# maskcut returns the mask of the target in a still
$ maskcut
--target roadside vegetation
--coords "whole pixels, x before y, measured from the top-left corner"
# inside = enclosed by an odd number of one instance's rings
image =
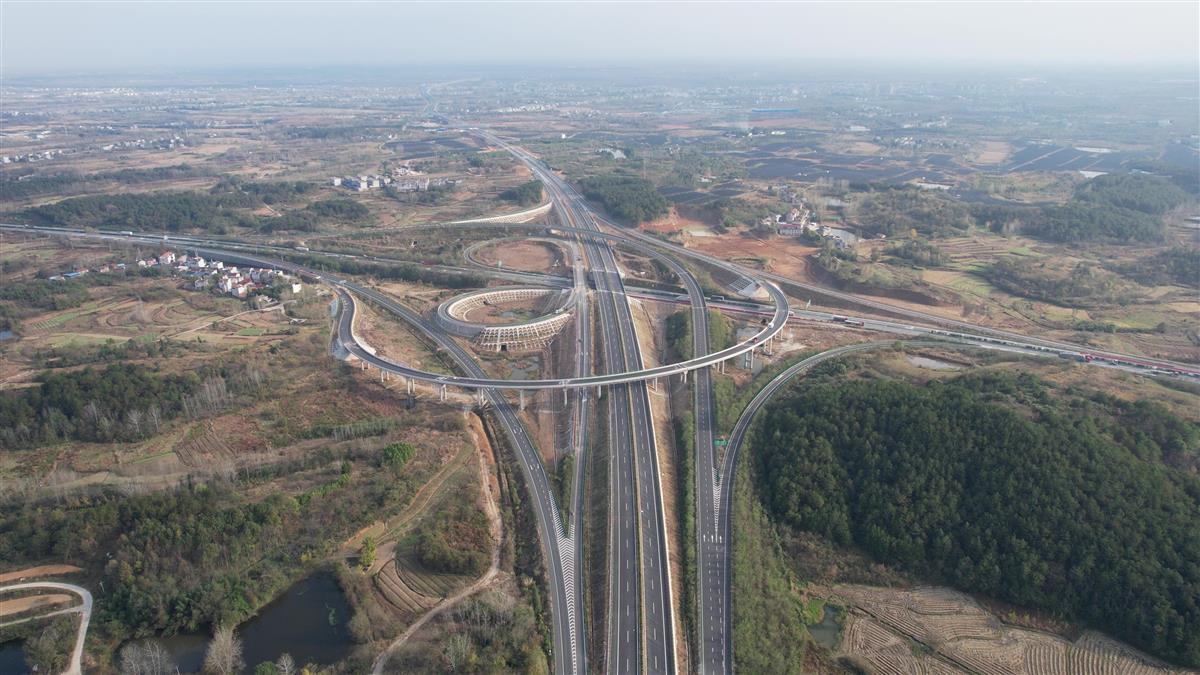
[[[804,660],[809,639],[805,624],[805,606],[797,591],[798,580],[789,568],[776,530],[756,495],[749,476],[748,462],[741,462],[735,476],[732,520],[733,553],[732,557],[733,635],[735,669],[742,672],[765,673],[805,673]]]

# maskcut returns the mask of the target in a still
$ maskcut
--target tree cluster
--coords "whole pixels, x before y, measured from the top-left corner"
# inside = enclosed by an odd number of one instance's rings
[[[944,236],[965,230],[972,224],[969,210],[963,204],[936,192],[912,188],[890,188],[872,192],[863,201],[857,214],[857,221],[866,234],[882,234],[892,237],[914,231],[929,236]]]
[[[1069,270],[1062,270],[1043,262],[1036,265],[1013,258],[1002,258],[977,272],[995,286],[1012,294],[1067,306],[1086,307],[1102,304],[1126,303],[1134,300],[1134,294],[1129,285],[1114,275],[1094,265],[1079,263]]]
[[[459,501],[454,505],[439,511],[436,516],[425,519],[416,531],[415,553],[423,566],[437,572],[477,576],[485,571],[489,563],[490,533],[486,516],[472,503]]]
[[[30,388],[0,393],[0,447],[13,448],[70,438],[100,442],[137,440],[156,433],[161,423],[182,411],[185,397],[200,388],[201,380],[194,372],[183,375],[160,375],[141,365],[113,364],[101,370],[89,368],[73,372],[55,372],[44,376],[39,386]]]
[[[127,169],[91,174],[82,174],[75,172],[66,172],[44,175],[21,175],[15,172],[6,172],[0,176],[0,201],[15,201],[42,195],[58,195],[103,189],[105,184],[113,182],[130,185],[159,181],[175,180],[210,175],[208,171],[185,164],[144,169]]]
[[[441,271],[413,263],[387,264],[340,258],[330,258],[314,255],[288,254],[283,256],[313,269],[328,269],[348,274],[367,275],[382,279],[392,279],[425,283],[444,288],[478,288],[484,286],[486,282],[482,277],[471,274],[461,274]]]
[[[27,218],[37,224],[82,228],[142,231],[202,231],[223,234],[236,227],[264,231],[312,231],[325,221],[359,222],[369,214],[367,208],[349,199],[337,198],[315,202],[302,209],[294,209],[277,216],[256,216],[248,211],[262,206],[290,201],[311,191],[311,183],[248,183],[227,179],[208,192],[163,192],[82,196],[24,210]]]
[[[1041,207],[978,205],[971,207],[977,224],[1005,234],[1019,232],[1044,240],[1062,243],[1100,241],[1124,243],[1162,241],[1166,231],[1162,215],[1192,199],[1188,192],[1166,178],[1140,173],[1102,175],[1081,184],[1071,200],[1061,205]]]
[[[905,261],[911,264],[926,267],[934,267],[943,265],[949,262],[949,257],[937,246],[925,240],[915,239],[909,239],[901,243],[889,245],[886,251],[888,255]]]
[[[518,204],[524,206],[531,206],[541,202],[543,194],[543,183],[539,180],[534,180],[522,184],[516,187],[503,191],[500,195],[501,198]]]
[[[1175,284],[1189,287],[1194,289],[1200,287],[1200,248],[1189,246],[1177,246],[1135,262],[1116,262],[1111,265],[1111,269],[1144,285],[1149,286]]]
[[[607,212],[618,219],[634,225],[653,220],[666,215],[669,209],[667,200],[657,191],[652,183],[639,177],[613,173],[589,177],[580,181],[580,187],[587,198],[600,203]]]
[[[1120,407],[1105,399],[1063,401],[1029,376],[964,376],[948,383],[933,382],[923,386],[887,381],[838,382],[822,378],[768,407],[755,439],[756,469],[768,511],[782,522],[864,550],[877,559],[974,592],[1083,620],[1155,654],[1194,667],[1200,661],[1200,479],[1162,464],[1158,459],[1196,451],[1198,428],[1154,406]]]
[[[437,620],[438,634],[446,637],[434,648],[424,645],[413,645],[394,655],[390,665],[400,672],[415,673],[525,673],[531,675],[544,675],[549,673],[546,656],[539,642],[540,631],[537,618],[526,603],[514,603],[508,598],[494,592],[469,600]]]

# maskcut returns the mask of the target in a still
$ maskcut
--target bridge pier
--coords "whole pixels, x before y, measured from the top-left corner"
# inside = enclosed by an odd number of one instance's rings
[[[447,387],[444,383],[440,387],[439,400],[442,402],[446,401],[447,395]]]
[[[682,373],[682,383],[686,384],[688,380],[688,372],[690,371],[684,370]]]
[[[524,412],[526,405],[525,390],[518,390],[519,398],[519,411]]]
[[[483,408],[485,404],[485,398],[483,389],[477,389],[477,403],[478,407]]]

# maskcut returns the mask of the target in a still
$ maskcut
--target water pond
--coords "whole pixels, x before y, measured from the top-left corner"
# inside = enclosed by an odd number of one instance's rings
[[[261,662],[275,660],[284,652],[290,653],[297,664],[314,663],[320,665],[330,665],[346,657],[354,645],[347,627],[353,611],[331,573],[321,572],[297,582],[281,596],[263,608],[258,615],[239,626],[237,632],[244,644],[243,656],[249,670]],[[164,637],[147,638],[136,642],[159,644],[167,650],[183,673],[195,673],[201,671],[209,634],[190,633]],[[0,672],[7,672],[0,665]]]

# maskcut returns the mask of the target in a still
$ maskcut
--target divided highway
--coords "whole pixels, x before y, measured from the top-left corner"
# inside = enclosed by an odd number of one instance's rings
[[[609,387],[610,503],[609,620],[606,670],[611,673],[676,673],[673,610],[667,538],[651,406],[644,378]],[[612,248],[590,236],[583,238],[598,299],[606,369],[648,373],[644,366],[625,289]],[[571,228],[599,231],[588,206],[575,191],[534,157],[488,134],[488,139],[521,159],[543,183],[563,222]],[[784,299],[779,324],[772,327],[777,332],[786,321],[786,303]]]

